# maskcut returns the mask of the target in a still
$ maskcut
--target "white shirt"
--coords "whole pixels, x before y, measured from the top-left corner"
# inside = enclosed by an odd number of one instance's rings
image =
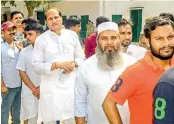
[[[22,88],[21,97],[21,110],[20,119],[23,120],[27,120],[27,119],[35,117],[38,113],[38,99],[33,95],[31,90],[23,83]],[[29,45],[21,51],[19,57],[18,62],[16,68],[17,69],[23,71],[25,71],[27,75],[31,81],[36,87],[40,86],[41,78],[41,76],[35,73],[33,68],[32,65],[32,58],[33,46],[31,45]]]
[[[10,88],[14,88],[22,86],[21,85],[21,80],[19,75],[19,71],[16,69],[16,65],[18,60],[19,53],[19,49],[16,46],[13,48],[6,42],[2,43],[1,44],[1,71],[2,77],[4,81],[6,87]]]
[[[117,68],[111,71],[103,71],[99,70],[96,55],[93,56],[85,61],[78,70],[76,75],[75,88],[75,116],[79,117],[83,117],[87,116],[87,123],[90,124],[107,124],[109,123],[106,117],[102,108],[102,104],[108,92],[113,85],[116,81],[119,76],[126,68],[128,66],[132,64],[136,61],[134,58],[123,53],[123,59],[124,63],[122,67]],[[123,107],[118,105],[117,105],[123,121],[123,124],[129,124],[129,110],[127,102],[126,102]]]
[[[125,51],[126,54],[131,56],[135,58],[137,60],[139,60],[143,58],[145,54],[145,53],[147,50],[145,48],[137,46],[138,45],[134,45],[130,44],[128,47],[126,53]]]
[[[79,65],[84,58],[84,54],[79,41],[76,33],[72,31],[66,29],[62,29],[61,33],[59,36],[55,33],[49,30],[44,33],[37,38],[35,43],[32,62],[35,72],[42,75],[41,76],[40,94],[39,111],[38,122],[44,121],[45,122],[60,120],[63,120],[74,117],[74,88],[75,76],[75,72],[73,72],[69,74],[64,74],[63,75],[62,70],[58,69],[51,71],[51,64],[54,62],[58,62],[71,61],[75,60]]]
[[[28,46],[21,51],[19,57],[17,65],[16,64],[16,69],[23,71],[25,71],[27,75],[31,81],[36,87],[40,86],[41,78],[41,76],[35,73],[32,65],[32,57],[33,47],[34,46],[30,45]],[[32,93],[32,92],[23,82],[21,95],[22,97],[26,97],[33,94]]]

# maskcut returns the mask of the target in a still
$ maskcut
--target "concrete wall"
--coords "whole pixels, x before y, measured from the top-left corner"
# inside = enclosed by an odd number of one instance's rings
[[[15,1],[15,2],[17,6],[15,7],[16,6],[11,6],[8,1],[6,4],[6,5],[1,7],[1,14],[13,12],[11,11],[20,11],[24,14],[24,18],[27,18],[28,16],[28,11],[26,7],[24,2],[22,1],[24,0],[17,0],[19,1]],[[43,8],[46,8],[46,5],[42,6],[41,6],[37,8],[35,8],[35,11],[38,10],[42,10],[43,12]],[[33,14],[33,17],[37,18],[35,17],[37,16],[35,12]]]
[[[58,7],[61,11],[63,15],[68,16],[72,15],[76,15],[80,17],[82,15],[89,15],[89,19],[93,21],[94,23],[95,21],[97,16],[100,15],[100,2],[98,1],[67,1],[63,2],[59,2],[51,4],[50,3],[50,7]]]
[[[169,12],[174,14],[174,1],[132,1],[134,0],[128,1],[111,1],[107,0],[99,2],[101,1],[97,0],[99,1],[70,1],[59,2],[48,5],[51,7],[57,7],[62,11],[63,15],[69,16],[72,15],[78,15],[79,17],[82,15],[89,15],[89,19],[93,21],[95,24],[96,17],[98,17],[100,15],[105,15],[109,17],[111,20],[112,15],[121,14],[125,17],[128,18],[129,16],[129,8],[132,7],[144,7],[143,12],[143,20],[148,17],[158,15],[162,12]],[[20,1],[16,1],[17,7],[13,7],[11,6],[7,3],[5,7],[10,7],[10,11],[18,10],[19,11],[23,12],[25,17],[29,16],[28,15],[27,8],[26,10],[25,4],[22,0]],[[3,7],[2,7],[1,11],[2,15],[8,9],[3,9]],[[43,6],[40,7],[35,9],[36,10],[41,10],[43,11]],[[36,13],[34,13],[34,17],[36,17]],[[47,7],[45,6],[44,6],[45,9]]]
[[[109,17],[111,20],[112,16],[112,15],[116,15],[119,14],[123,15],[123,17],[129,18],[130,14],[130,12],[129,8],[132,7],[143,7],[143,18],[142,16],[143,23],[142,23],[144,26],[144,20],[149,17],[158,15],[163,12],[168,12],[174,14],[174,1],[133,1],[116,1],[107,0],[103,1],[70,1],[60,2],[52,4],[50,4],[50,7],[57,7],[62,11],[63,15],[69,16],[72,15],[79,15],[77,16],[85,15],[89,15],[89,19],[93,21],[95,24],[96,17],[98,17],[100,15],[105,15]]]
[[[17,1],[15,2],[17,6],[15,7],[16,6],[11,6],[8,1],[5,6],[1,6],[1,14],[7,13],[9,10],[9,12],[16,11],[22,11],[20,12],[24,13],[24,17],[27,17],[28,15],[27,8],[25,7],[25,3],[22,1]],[[11,8],[7,10],[6,8],[8,8],[6,7]]]
[[[112,18],[112,15],[117,14],[122,14],[123,16],[124,17],[129,18],[130,14],[129,8],[132,7],[144,7],[143,10],[143,18],[142,16],[143,24],[144,26],[144,20],[149,17],[154,16],[156,16],[163,12],[168,12],[174,14],[174,1],[122,1],[124,2],[116,1],[106,1],[106,6],[105,4],[106,8],[105,6],[106,15],[110,18]]]

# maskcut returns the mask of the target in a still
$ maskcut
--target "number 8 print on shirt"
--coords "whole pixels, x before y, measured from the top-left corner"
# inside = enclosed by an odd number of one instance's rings
[[[166,103],[165,99],[161,98],[158,97],[155,101],[155,118],[160,119],[160,120],[164,118],[165,117],[165,113]]]

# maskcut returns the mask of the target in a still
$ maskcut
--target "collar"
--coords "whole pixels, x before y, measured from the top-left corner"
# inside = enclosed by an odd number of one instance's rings
[[[131,52],[132,54],[131,49],[133,46],[131,43],[127,48],[126,52]]]
[[[14,48],[9,45],[6,41],[3,42],[9,47],[13,49],[14,49],[18,48],[16,47],[14,42],[13,41]]]
[[[63,27],[60,31],[60,34],[58,35],[54,32],[49,29],[49,32],[54,35],[59,36],[64,32],[64,31]]]
[[[16,32],[16,35],[19,36],[23,36],[24,35],[22,31],[21,33]]]
[[[31,49],[34,49],[33,45],[31,43],[28,47]]]
[[[152,55],[150,50],[147,50],[145,56],[144,55],[144,60],[147,64],[153,68],[153,70],[156,70],[160,68],[160,67],[157,66],[153,61],[151,57]],[[174,66],[174,58],[173,56],[170,60],[172,66],[173,64]]]

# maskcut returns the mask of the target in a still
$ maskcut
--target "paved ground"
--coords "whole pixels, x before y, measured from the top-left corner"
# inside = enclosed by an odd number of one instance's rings
[[[9,124],[11,124],[11,115],[9,118]],[[22,124],[24,124],[22,120],[21,123]],[[63,122],[59,123],[62,124],[62,123]]]

